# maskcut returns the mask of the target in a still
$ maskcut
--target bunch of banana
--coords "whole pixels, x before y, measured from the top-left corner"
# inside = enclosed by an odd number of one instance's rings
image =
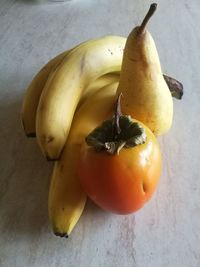
[[[48,204],[50,221],[55,234],[61,236],[68,236],[76,224],[84,208],[86,200],[86,196],[80,186],[78,177],[76,172],[80,146],[86,135],[102,121],[111,111],[119,79],[119,74],[121,67],[123,52],[126,40],[125,38],[118,36],[106,36],[101,38],[82,43],[74,48],[59,55],[47,63],[34,78],[28,88],[25,95],[22,107],[21,117],[24,130],[27,136],[31,137],[36,136],[42,152],[48,160],[56,160],[53,171],[49,192],[49,197]]]

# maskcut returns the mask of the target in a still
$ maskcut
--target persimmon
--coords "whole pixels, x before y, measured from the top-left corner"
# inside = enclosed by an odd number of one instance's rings
[[[95,129],[86,137],[86,142],[82,145],[79,166],[79,174],[82,187],[90,198],[100,207],[111,212],[119,214],[126,214],[134,212],[142,207],[150,199],[156,188],[160,177],[162,161],[159,145],[156,138],[149,128],[140,122],[133,119],[129,116],[121,115],[119,109],[120,104],[118,99],[118,110],[113,118],[102,123],[102,125]]]

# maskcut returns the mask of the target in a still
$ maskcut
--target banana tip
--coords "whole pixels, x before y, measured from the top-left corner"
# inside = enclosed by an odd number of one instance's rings
[[[54,233],[56,236],[68,238],[69,237],[67,233],[54,232]]]
[[[26,136],[28,137],[32,137],[30,138],[36,137],[36,133],[32,132],[33,133],[27,133]]]
[[[51,158],[50,156],[46,155],[45,156],[48,162],[49,161],[55,161],[59,159],[60,158]]]

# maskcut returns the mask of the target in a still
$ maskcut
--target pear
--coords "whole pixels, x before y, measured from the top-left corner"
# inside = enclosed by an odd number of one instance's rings
[[[157,4],[152,4],[141,25],[134,28],[128,37],[125,45],[120,76],[119,85],[117,89],[117,96],[122,93],[121,104],[122,113],[131,115],[134,118],[142,122],[151,129],[154,134],[158,135],[166,133],[170,128],[172,124],[173,112],[173,103],[171,94],[162,73],[159,58],[155,44],[151,34],[147,31],[146,26],[150,18],[154,13],[157,7]]]

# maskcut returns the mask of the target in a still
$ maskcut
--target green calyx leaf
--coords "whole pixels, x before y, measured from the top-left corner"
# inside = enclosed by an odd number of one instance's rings
[[[146,141],[146,134],[144,128],[138,123],[132,120],[131,116],[121,115],[119,118],[119,125],[120,131],[115,130],[116,125],[115,124],[115,117],[109,120],[104,121],[100,126],[96,128],[86,137],[86,141],[89,146],[93,146],[97,151],[106,151],[111,154],[119,153],[122,148],[130,148],[142,144]]]

